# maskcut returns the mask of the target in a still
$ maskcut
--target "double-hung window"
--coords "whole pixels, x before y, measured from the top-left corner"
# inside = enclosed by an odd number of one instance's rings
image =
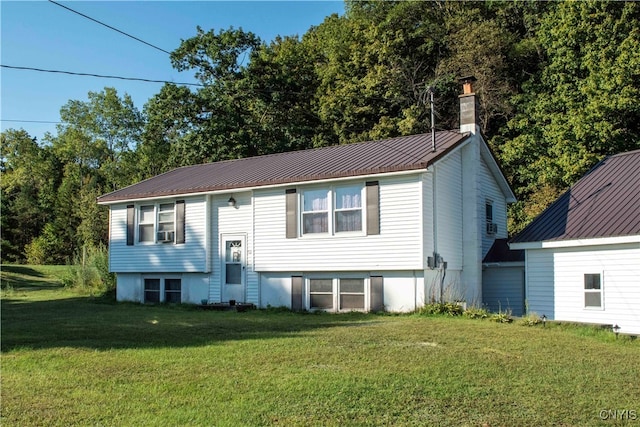
[[[126,205],[126,246],[134,246],[136,242],[144,244],[155,243],[166,243],[185,244],[185,200],[179,200],[175,202],[144,205],[139,206],[131,205]]]
[[[359,232],[363,230],[363,215],[362,186],[357,186],[332,187],[328,189],[314,189],[304,191],[302,195],[302,234],[310,234],[323,233],[334,234],[344,232]]]
[[[485,214],[486,230],[486,234],[491,235],[496,234],[497,230],[497,225],[494,221],[493,202],[488,199],[485,203]]]
[[[351,186],[349,187],[342,187],[336,188],[334,192],[335,196],[335,232],[362,231],[362,190],[360,186]]]
[[[159,204],[158,221],[158,227],[157,238],[158,242],[174,242],[175,238],[174,207],[174,203],[169,203],[165,204]]]
[[[329,190],[309,190],[304,192],[303,197],[303,209],[302,216],[303,234],[320,233],[325,233],[329,232]]]
[[[139,242],[155,242],[155,205],[148,205],[146,206],[140,206],[138,213],[138,238]]]
[[[601,274],[584,274],[584,304],[585,308],[602,308],[602,289]]]

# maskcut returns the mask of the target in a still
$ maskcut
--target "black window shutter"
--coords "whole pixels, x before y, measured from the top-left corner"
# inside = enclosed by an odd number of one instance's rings
[[[127,205],[127,209],[126,224],[127,228],[126,235],[126,245],[130,246],[134,245],[135,227],[135,209],[134,205]]]
[[[372,181],[370,182],[366,182],[366,198],[367,220],[367,235],[376,235],[380,234],[380,224],[379,201],[379,185],[378,181]]]
[[[286,238],[298,238],[298,207],[296,189],[286,189]]]
[[[176,219],[176,227],[175,240],[176,244],[185,244],[185,204],[184,200],[181,201],[176,201],[175,209]]]
[[[291,276],[291,311],[299,311],[303,310],[303,276]]]
[[[384,310],[383,276],[370,276],[370,311],[375,312]]]

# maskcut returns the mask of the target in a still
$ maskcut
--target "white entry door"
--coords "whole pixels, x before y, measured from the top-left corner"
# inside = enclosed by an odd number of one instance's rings
[[[244,235],[224,235],[222,240],[223,246],[222,269],[222,286],[223,302],[227,302],[233,300],[237,302],[245,302],[245,276],[246,240]]]

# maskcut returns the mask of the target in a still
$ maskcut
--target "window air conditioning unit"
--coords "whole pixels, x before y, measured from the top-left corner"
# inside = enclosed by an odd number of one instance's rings
[[[486,232],[491,235],[496,234],[498,230],[498,227],[496,223],[487,223],[486,226]]]
[[[161,232],[157,232],[157,241],[163,243],[169,243],[174,241],[175,236],[175,232],[173,231],[159,231]]]

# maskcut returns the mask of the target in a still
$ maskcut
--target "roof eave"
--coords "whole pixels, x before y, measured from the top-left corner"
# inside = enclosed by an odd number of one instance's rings
[[[339,181],[357,178],[364,179],[376,177],[396,176],[424,172],[432,162],[425,162],[405,168],[383,168],[389,170],[382,170],[375,172],[344,174],[337,176],[316,176],[305,179],[291,180],[284,180],[276,182],[255,184],[251,183],[244,185],[230,185],[207,188],[196,188],[188,190],[160,192],[156,192],[152,194],[139,194],[126,197],[108,197],[111,193],[102,196],[97,199],[97,203],[101,205],[108,205],[145,200],[153,200],[180,197],[195,196],[211,194],[221,194],[230,193],[236,191],[250,191],[258,189],[264,189],[282,187],[288,187],[322,181]]]
[[[640,234],[633,235],[600,237],[592,237],[576,239],[551,240],[543,241],[521,242],[510,242],[508,246],[512,249],[538,249],[561,248],[574,247],[595,246],[621,244],[636,243],[640,244]]]

